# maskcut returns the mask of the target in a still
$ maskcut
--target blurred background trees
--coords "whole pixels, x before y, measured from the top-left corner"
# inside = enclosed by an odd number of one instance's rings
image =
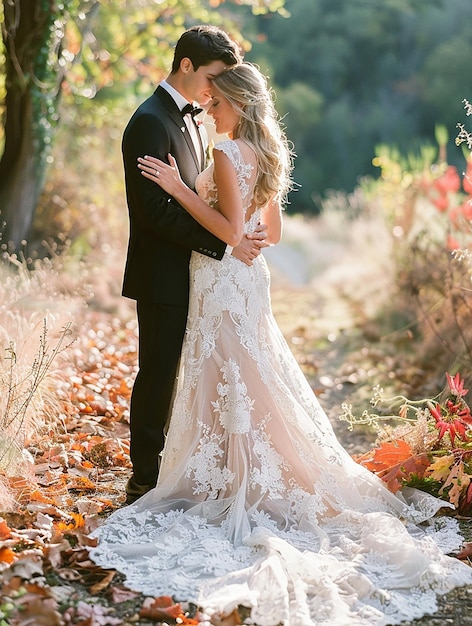
[[[293,212],[318,212],[328,189],[352,191],[361,177],[375,175],[372,160],[377,144],[392,144],[405,153],[417,153],[424,144],[434,145],[434,125],[444,125],[453,139],[457,122],[464,119],[462,100],[472,94],[472,73],[470,67],[472,52],[472,3],[466,0],[286,0],[285,7],[290,14],[290,20],[278,15],[268,15],[247,19],[244,31],[254,44],[246,57],[259,63],[270,72],[278,94],[281,112],[286,114],[286,127],[295,144],[297,154],[296,177],[302,188],[291,197]],[[449,152],[450,161],[463,164],[462,153],[453,148]]]

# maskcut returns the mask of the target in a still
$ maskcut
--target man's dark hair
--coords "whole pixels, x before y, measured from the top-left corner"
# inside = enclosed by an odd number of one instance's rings
[[[176,73],[179,68],[181,60],[186,57],[190,59],[195,72],[201,66],[208,65],[214,61],[219,60],[223,61],[227,66],[232,66],[242,61],[242,56],[238,44],[230,38],[226,32],[216,27],[208,25],[199,25],[191,28],[184,32],[179,39],[175,47],[174,56],[171,73]]]

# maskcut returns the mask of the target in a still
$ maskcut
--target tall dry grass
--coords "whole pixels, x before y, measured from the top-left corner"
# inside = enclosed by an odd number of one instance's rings
[[[26,448],[40,432],[61,430],[67,397],[64,387],[65,380],[61,366],[61,359],[68,346],[73,342],[76,324],[83,304],[83,287],[80,283],[80,279],[73,281],[70,274],[64,271],[63,260],[59,257],[37,260],[33,265],[20,256],[9,256],[5,254],[0,265],[0,483],[3,477],[3,487],[0,491],[0,506],[2,497],[8,501],[9,496],[6,484],[8,476],[31,474],[33,461]]]

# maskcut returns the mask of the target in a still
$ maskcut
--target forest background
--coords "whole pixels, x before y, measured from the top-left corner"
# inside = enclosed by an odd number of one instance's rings
[[[75,533],[121,502],[129,464],[127,451],[129,397],[137,366],[135,310],[120,294],[128,231],[121,153],[121,134],[132,112],[167,74],[176,40],[185,28],[196,23],[218,23],[243,44],[246,60],[257,63],[275,89],[276,105],[297,155],[294,174],[298,187],[286,208],[283,243],[265,252],[273,275],[273,304],[276,317],[345,446],[353,453],[364,453],[373,444],[384,416],[402,421],[406,409],[370,405],[373,389],[423,407],[422,399],[437,399],[444,388],[446,371],[472,381],[471,258],[472,142],[468,127],[472,89],[472,3],[468,0],[236,0],[3,0],[1,13],[0,82],[0,505],[6,523],[0,520],[0,562],[11,567],[39,550],[49,584],[51,563],[70,564],[63,544],[59,555],[43,548],[58,533]],[[462,455],[436,480],[420,484],[453,499],[464,515],[472,510],[472,444],[461,440]],[[2,592],[11,604],[10,619],[29,605],[11,587],[12,574]],[[45,531],[45,514],[55,521]],[[32,540],[31,527],[43,529]],[[411,426],[419,415],[409,413]]]

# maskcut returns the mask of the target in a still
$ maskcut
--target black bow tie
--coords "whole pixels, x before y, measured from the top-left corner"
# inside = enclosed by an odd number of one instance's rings
[[[193,117],[197,115],[203,111],[203,109],[201,108],[196,107],[192,104],[188,102],[181,111],[182,116],[184,116],[189,113],[190,113],[192,117]]]

